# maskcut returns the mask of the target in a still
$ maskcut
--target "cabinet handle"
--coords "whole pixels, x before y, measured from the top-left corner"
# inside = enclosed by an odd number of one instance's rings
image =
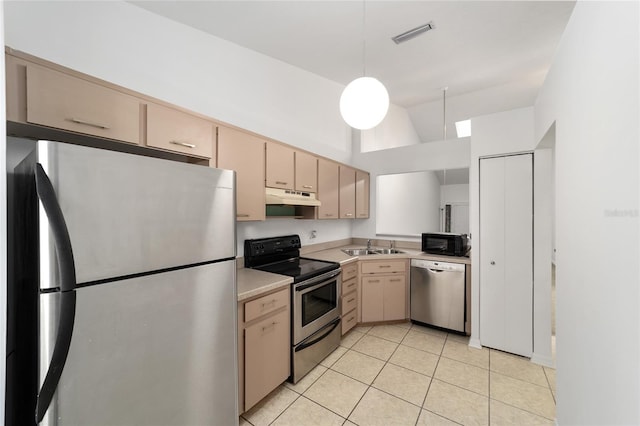
[[[392,266],[390,265],[378,265],[379,268],[389,268]]]
[[[240,213],[236,215],[236,217],[240,217],[245,218],[243,217],[247,217],[251,216],[248,214],[240,214]]]
[[[399,282],[402,280],[400,279],[390,279],[390,282]]]
[[[271,328],[278,324],[278,322],[273,322],[272,324],[262,327],[262,330],[263,332],[270,328]]]
[[[345,216],[350,217],[354,216],[353,215],[353,213],[346,213]]]
[[[352,299],[347,300],[347,303],[349,303],[355,300],[355,298],[350,298]]]
[[[368,280],[369,283],[376,283],[380,282],[380,280]]]
[[[194,148],[196,148],[196,146],[197,145],[188,143],[176,141],[174,141],[173,140],[168,142],[171,144],[177,145],[193,149]]]
[[[347,322],[348,323],[354,320],[355,318],[356,317],[352,317],[348,319]]]
[[[303,185],[303,188],[311,189],[314,187],[311,185]]]
[[[279,185],[286,185],[287,183],[288,182],[279,181],[274,182]]]
[[[75,117],[71,117],[69,120],[75,123],[89,126],[102,129],[109,129],[109,126],[100,123],[89,121],[79,118]]]
[[[266,306],[273,305],[275,304],[277,300],[275,299],[271,300],[272,301],[262,303],[262,308],[265,308]]]
[[[355,286],[356,283],[355,282],[350,284],[346,287],[349,288]]]
[[[327,217],[331,217],[335,216],[331,213],[325,213],[325,215],[323,216]]]

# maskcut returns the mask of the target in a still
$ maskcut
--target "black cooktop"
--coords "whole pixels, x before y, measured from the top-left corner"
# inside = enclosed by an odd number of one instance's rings
[[[299,235],[288,235],[286,236],[245,240],[245,267],[251,268],[288,276],[293,277],[295,283],[297,283],[340,268],[338,263],[299,257],[299,249],[301,246]]]
[[[289,276],[294,278],[294,282],[302,281],[331,271],[339,268],[339,265],[335,263],[299,257],[283,261],[255,267],[257,269],[278,274]]]

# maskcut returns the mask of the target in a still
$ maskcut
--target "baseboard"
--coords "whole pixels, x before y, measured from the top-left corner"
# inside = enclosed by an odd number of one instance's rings
[[[546,367],[555,368],[555,365],[552,357],[551,356],[541,355],[534,353],[533,353],[530,359],[531,362],[537,364],[541,365]]]
[[[482,349],[482,346],[479,339],[475,338],[470,338],[468,346],[479,349]]]

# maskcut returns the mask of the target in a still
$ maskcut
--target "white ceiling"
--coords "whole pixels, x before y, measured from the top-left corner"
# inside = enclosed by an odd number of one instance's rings
[[[145,1],[131,2],[150,11],[314,73],[345,85],[363,74],[363,5],[365,10],[366,75],[378,78],[387,86],[392,102],[399,106],[408,107],[442,99],[442,87],[448,87],[447,96],[455,96],[493,87],[509,85],[511,96],[527,99],[532,106],[537,91],[530,88],[541,86],[574,5],[574,1],[366,1],[172,1]],[[432,20],[436,29],[398,46],[390,38]]]

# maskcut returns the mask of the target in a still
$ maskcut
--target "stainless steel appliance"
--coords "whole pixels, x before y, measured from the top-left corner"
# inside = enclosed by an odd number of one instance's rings
[[[418,259],[412,259],[410,270],[410,319],[414,321],[460,332],[465,332],[466,309],[465,300],[466,291],[465,268],[464,264],[440,262]]]
[[[340,324],[340,316],[341,272],[339,264],[300,257],[299,252],[301,244],[298,234],[279,237],[245,240],[244,248],[245,258],[245,266],[274,273],[290,276],[295,278],[291,290],[292,316],[291,320],[292,330],[291,371],[290,381],[296,383],[329,354],[339,346],[341,329]]]
[[[426,253],[453,256],[466,256],[468,251],[468,238],[466,234],[444,233],[422,233],[422,251]]]
[[[168,425],[237,424],[237,316],[234,172],[49,141],[9,140],[8,156],[17,145],[23,156],[8,175],[9,189],[9,305],[7,376],[7,424],[86,425]]]

